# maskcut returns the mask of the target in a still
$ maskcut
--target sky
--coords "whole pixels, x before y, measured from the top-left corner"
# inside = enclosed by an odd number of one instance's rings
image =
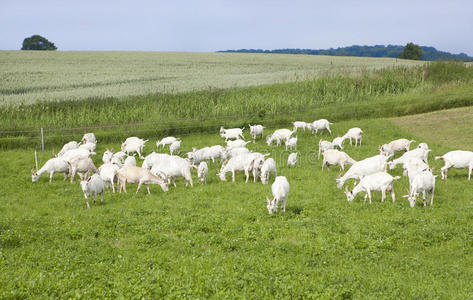
[[[371,0],[347,0],[323,1],[289,0],[284,1],[212,0],[185,1],[181,0],[135,0],[131,1],[113,0],[83,0],[79,1],[57,0],[0,0],[0,50],[20,50],[23,39],[38,33],[54,43],[60,51],[166,51],[211,52],[221,50],[246,48],[263,49],[297,48],[314,49],[325,49],[356,45],[404,45],[409,42],[424,46],[432,46],[440,50],[455,53],[465,53],[473,57],[473,0],[399,0],[393,1]]]

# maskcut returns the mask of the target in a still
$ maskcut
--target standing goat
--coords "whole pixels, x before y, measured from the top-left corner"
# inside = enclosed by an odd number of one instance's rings
[[[80,182],[80,185],[84,195],[86,203],[88,209],[90,209],[90,206],[88,201],[88,197],[90,196],[94,196],[94,205],[96,202],[96,198],[99,193],[101,196],[101,202],[103,202],[103,198],[104,186],[105,188],[104,182],[101,177],[97,174],[93,174],[88,180],[84,180]]]
[[[447,175],[448,169],[453,167],[458,169],[463,168],[468,168],[468,180],[470,180],[473,167],[473,152],[460,150],[454,150],[456,151],[451,151],[447,153],[442,156],[435,157],[435,160],[442,160],[446,163],[441,169],[441,173],[442,179],[447,180]]]
[[[249,125],[250,130],[250,134],[252,137],[255,143],[256,138],[259,136],[261,136],[262,139],[263,137],[263,131],[265,127],[261,125]]]
[[[409,194],[402,197],[407,197],[410,203],[410,206],[413,207],[415,206],[416,199],[418,195],[422,192],[423,196],[423,202],[426,207],[426,201],[427,193],[430,192],[431,196],[430,204],[432,207],[433,203],[435,185],[435,178],[438,176],[434,176],[430,170],[426,170],[417,174],[414,178],[410,184]]]
[[[386,195],[386,191],[390,191],[393,203],[395,200],[395,195],[393,185],[394,180],[400,179],[400,176],[393,177],[389,174],[385,172],[378,172],[370,175],[365,176],[359,183],[352,191],[348,191],[348,186],[345,187],[345,193],[348,201],[352,201],[358,193],[363,191],[366,192],[365,201],[368,196],[370,205],[372,202],[371,191],[380,191],[382,194],[381,202],[384,202]]]
[[[278,211],[278,205],[281,201],[281,211],[285,212],[286,205],[286,201],[288,196],[289,190],[289,184],[285,176],[277,176],[274,182],[271,187],[273,197],[272,199],[266,198],[267,203],[267,207],[269,214],[271,214]]]

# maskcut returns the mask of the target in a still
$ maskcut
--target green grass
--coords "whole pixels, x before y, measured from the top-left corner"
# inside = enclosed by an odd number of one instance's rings
[[[107,190],[104,203],[94,205],[87,211],[78,183],[63,182],[60,174],[51,185],[44,176],[37,184],[31,183],[29,171],[35,162],[32,151],[19,150],[2,152],[0,159],[3,187],[0,192],[0,294],[2,298],[78,297],[85,298],[179,298],[183,297],[202,298],[427,298],[465,299],[472,295],[473,233],[471,214],[473,190],[464,170],[451,170],[447,182],[438,179],[434,206],[424,208],[419,204],[413,209],[403,197],[408,184],[405,177],[395,183],[397,201],[380,203],[380,193],[374,193],[374,204],[363,203],[361,194],[350,204],[341,190],[335,188],[336,168],[321,173],[319,161],[314,158],[318,139],[307,133],[299,133],[299,164],[294,168],[286,168],[287,153],[280,148],[266,146],[262,141],[248,145],[251,149],[263,152],[270,151],[277,162],[279,175],[287,176],[291,186],[285,214],[267,215],[264,197],[270,195],[270,186],[259,183],[244,183],[243,174],[238,174],[236,183],[222,182],[214,175],[219,165],[210,165],[208,185],[185,188],[182,180],[166,194],[154,185],[150,197],[143,191],[135,195],[130,184],[128,194],[113,194]],[[431,158],[452,149],[447,145],[410,133],[412,128],[401,129],[386,119],[336,122],[332,127],[335,136],[343,134],[349,127],[358,126],[364,130],[363,147],[357,148],[347,145],[345,150],[356,160],[376,154],[377,145],[402,137],[428,142],[431,148],[430,161],[437,171],[442,163]],[[223,143],[216,133],[183,135],[183,152],[192,147]],[[106,144],[99,141],[98,153],[102,154],[106,147],[118,148],[118,143]],[[144,149],[148,153],[155,149],[152,141]],[[41,163],[48,159],[48,153],[40,153]],[[97,156],[93,159],[98,163],[102,157]],[[393,173],[400,175],[400,167]]]
[[[45,53],[44,51],[0,51],[0,104],[23,102],[28,105],[39,100],[52,101],[75,100],[79,99],[139,96],[158,93],[175,93],[213,88],[226,88],[243,87],[280,82],[296,81],[321,75],[345,73],[353,74],[369,69],[376,69],[393,66],[410,66],[424,64],[420,62],[385,58],[333,57],[327,56],[248,54],[212,53],[122,52],[67,52],[57,51]]]

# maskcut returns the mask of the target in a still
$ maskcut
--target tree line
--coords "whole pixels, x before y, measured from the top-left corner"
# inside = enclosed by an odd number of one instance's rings
[[[253,49],[226,50],[217,52],[255,53],[296,54],[318,55],[341,56],[379,57],[405,58],[412,59],[419,59],[428,61],[443,60],[455,60],[467,62],[469,61],[473,61],[473,58],[464,53],[456,54],[452,54],[448,52],[440,51],[433,47],[423,46],[419,46],[409,42],[406,46],[396,45],[386,45],[365,46],[355,45],[347,47],[332,48],[323,50],[305,49],[277,49],[273,50]]]

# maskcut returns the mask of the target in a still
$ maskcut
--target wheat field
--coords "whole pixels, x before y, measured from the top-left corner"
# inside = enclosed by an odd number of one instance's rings
[[[243,87],[274,83],[298,81],[323,75],[345,73],[358,73],[364,70],[377,69],[387,67],[423,64],[419,62],[384,58],[337,57],[324,56],[267,54],[198,53],[142,52],[70,52],[0,51],[0,104],[20,103],[29,104],[41,100],[74,100],[79,99],[136,96],[158,93],[174,93],[215,88],[226,88]]]

